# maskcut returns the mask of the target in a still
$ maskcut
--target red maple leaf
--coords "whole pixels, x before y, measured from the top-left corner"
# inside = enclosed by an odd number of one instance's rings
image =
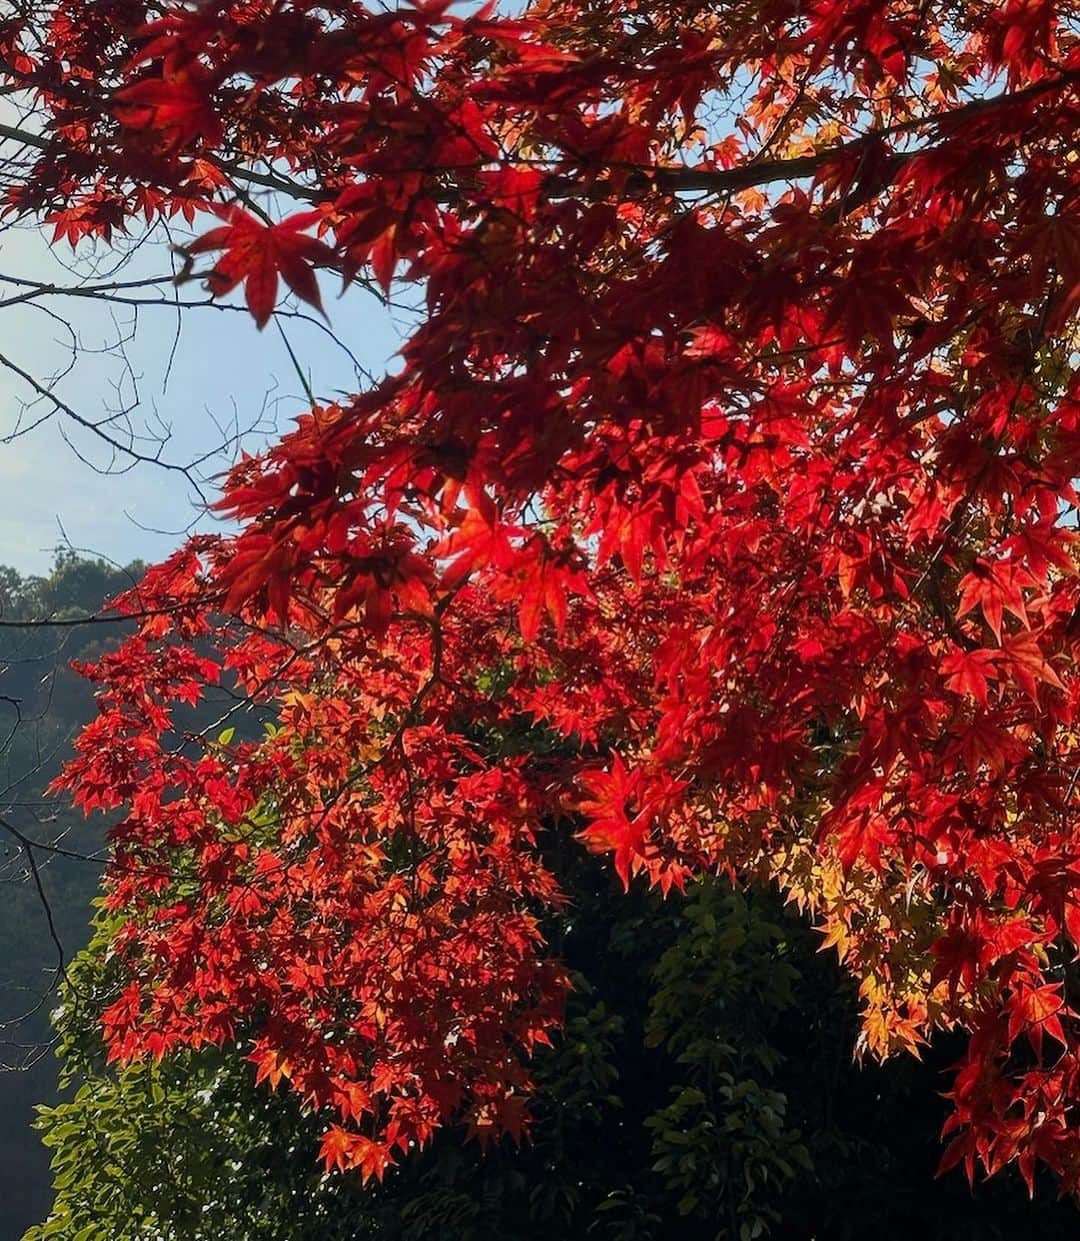
[[[297,213],[276,224],[266,224],[238,207],[229,212],[229,223],[205,233],[185,248],[187,254],[194,255],[216,250],[224,251],[206,280],[214,296],[223,296],[243,281],[248,306],[259,327],[263,327],[272,315],[277,299],[279,275],[300,299],[323,312],[315,271],[316,266],[338,267],[339,261],[334,251],[322,241],[303,232],[323,220],[323,214],[317,211]]]

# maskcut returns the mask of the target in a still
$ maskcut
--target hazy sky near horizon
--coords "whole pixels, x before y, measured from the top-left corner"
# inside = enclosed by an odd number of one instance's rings
[[[242,443],[251,452],[276,437],[307,404],[298,376],[273,321],[260,333],[248,314],[200,307],[177,313],[172,307],[126,308],[87,298],[49,296],[37,304],[0,307],[0,376],[0,561],[26,573],[44,573],[62,541],[123,564],[133,559],[157,560],[177,546],[194,520],[204,530],[217,520],[200,512],[199,498],[182,475],[151,464],[110,463],[108,447],[60,413],[49,413],[48,400],[27,407],[35,392],[10,364],[44,384],[71,364],[53,392],[81,417],[95,421],[119,404],[134,405],[130,425],[152,437],[165,425],[170,430],[162,459],[186,465],[222,441],[221,426],[249,431]],[[323,283],[324,301],[334,330],[362,364],[377,377],[394,368],[404,326],[358,286],[338,301],[336,277]],[[11,277],[69,286],[92,279],[95,260],[85,255],[74,265],[68,244],[51,248],[47,231],[26,225],[0,233],[0,303],[23,290]],[[290,318],[281,325],[319,397],[357,390],[360,385],[348,356],[314,325]],[[170,272],[171,259],[164,236],[143,246],[116,278],[125,280]],[[205,475],[219,474],[231,458],[220,455],[200,468]],[[194,281],[179,291],[190,300],[206,296]],[[101,350],[130,334],[123,356]],[[227,300],[242,306],[239,290]],[[155,296],[155,290],[136,291],[135,296]]]

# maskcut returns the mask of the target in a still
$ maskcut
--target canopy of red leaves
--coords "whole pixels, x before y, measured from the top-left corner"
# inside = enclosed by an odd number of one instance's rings
[[[1080,429],[1075,313],[1080,294],[1080,5],[1054,0],[634,0],[536,0],[522,17],[422,0],[391,9],[350,0],[212,0],[196,5],[67,0],[0,28],[3,77],[38,94],[48,148],[6,196],[9,212],[46,219],[60,238],[107,237],[135,219],[226,215],[189,252],[217,256],[208,284],[220,296],[241,282],[260,325],[272,314],[279,282],[318,305],[317,268],[421,288],[427,316],[404,346],[401,373],[338,405],[314,407],[276,447],[234,469],[222,500],[240,533],[195,541],[122,601],[143,632],[97,666],[102,710],[60,783],[86,807],[124,808],[108,890],[127,987],[105,1016],[114,1054],[127,1057],[254,1032],[257,1072],[330,1112],[326,1162],[371,1174],[453,1116],[480,1134],[521,1130],[529,1048],[556,1024],[567,980],[540,940],[541,915],[561,898],[541,858],[544,837],[562,832],[612,856],[621,876],[670,887],[701,871],[768,874],[813,914],[862,986],[865,1050],[914,1049],[939,1026],[971,1032],[953,1089],[946,1166],[1050,1165],[1070,1191],[1080,1186],[1080,1024],[1074,1011],[1080,919],[1077,506]],[[224,676],[276,712],[276,729],[262,741],[179,746],[169,730],[173,707]],[[298,202],[267,223],[240,205],[267,182]],[[545,744],[515,744],[526,723]]]

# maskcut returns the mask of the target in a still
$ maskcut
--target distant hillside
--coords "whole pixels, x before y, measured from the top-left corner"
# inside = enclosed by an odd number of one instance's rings
[[[121,625],[66,625],[0,629],[0,819],[10,827],[0,831],[0,947],[0,1062],[7,1071],[0,1072],[0,1241],[15,1241],[30,1224],[43,1217],[52,1198],[47,1151],[31,1128],[34,1105],[56,1097],[56,1063],[49,1047],[49,1018],[58,963],[57,939],[68,957],[87,942],[90,902],[98,889],[101,866],[49,851],[49,845],[89,856],[99,852],[104,842],[103,826],[43,797],[43,791],[68,754],[74,734],[95,714],[92,687],[68,667],[70,659],[92,659],[121,636]],[[137,563],[122,569],[67,553],[59,556],[49,577],[24,577],[9,567],[0,567],[0,621],[67,621],[98,612],[102,603],[137,580],[144,566]],[[47,847],[34,851],[37,879],[12,829]]]

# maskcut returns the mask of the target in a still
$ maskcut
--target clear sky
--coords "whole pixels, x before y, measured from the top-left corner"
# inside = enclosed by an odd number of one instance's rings
[[[90,299],[50,296],[35,304],[1,305],[23,289],[11,277],[68,286],[98,278],[92,269],[111,256],[82,256],[74,267],[67,243],[51,248],[46,232],[25,226],[0,233],[0,356],[8,364],[0,366],[0,561],[26,573],[46,571],[64,534],[71,544],[124,564],[133,558],[158,559],[180,543],[185,528],[199,517],[198,497],[182,476],[151,464],[116,463],[109,474],[95,472],[110,465],[108,448],[60,413],[38,422],[51,408],[47,400],[27,409],[33,388],[8,365],[12,364],[46,386],[51,377],[70,367],[53,390],[77,414],[94,422],[118,406],[135,404],[130,423],[138,433],[166,424],[171,434],[162,454],[166,460],[186,464],[222,441],[221,426],[251,430],[243,442],[252,451],[284,428],[308,402],[275,324],[259,332],[248,314],[200,307],[177,313],[172,307],[125,308]],[[324,282],[323,294],[333,328],[361,364],[378,376],[394,365],[403,325],[362,288],[353,288],[339,300],[337,277]],[[352,363],[324,332],[303,321],[287,320],[281,325],[320,397],[359,388]],[[171,271],[171,257],[163,237],[142,247],[117,278],[127,280]],[[219,472],[229,461],[220,455],[202,468],[207,475]],[[179,292],[190,299],[205,296],[194,281]],[[122,352],[100,350],[130,336]],[[155,296],[155,290],[135,290],[133,296]],[[240,306],[239,294],[226,300]]]

